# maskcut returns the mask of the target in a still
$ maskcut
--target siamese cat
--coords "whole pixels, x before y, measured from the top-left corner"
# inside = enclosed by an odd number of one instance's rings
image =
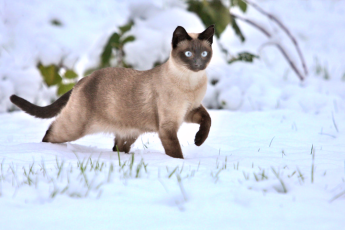
[[[183,122],[197,123],[201,126],[195,137],[195,145],[200,146],[208,136],[211,124],[211,119],[208,113],[201,103],[207,89],[207,77],[205,71],[212,57],[212,45],[215,26],[211,25],[201,33],[187,33],[183,27],[179,26],[175,29],[172,39],[172,49],[168,61],[161,65],[146,71],[139,71],[127,68],[106,68],[95,71],[90,75],[81,79],[74,88],[46,107],[39,107],[15,95],[9,97],[12,102],[27,113],[39,118],[51,118],[57,116],[48,129],[42,141],[44,142],[59,143],[73,141],[89,134],[100,132],[109,132],[115,134],[115,142],[113,150],[128,153],[132,145],[140,135],[146,132],[157,132],[167,155],[176,158],[183,158],[181,147],[177,136],[177,131]]]

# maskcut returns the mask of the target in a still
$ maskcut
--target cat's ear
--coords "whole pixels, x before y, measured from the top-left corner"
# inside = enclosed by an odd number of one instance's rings
[[[215,32],[214,25],[211,25],[201,33],[198,35],[198,39],[202,40],[206,40],[211,44],[213,43],[213,39],[214,33]]]
[[[178,26],[175,30],[173,34],[172,43],[172,47],[175,48],[177,47],[178,43],[180,43],[182,41],[187,39],[188,40],[192,40],[192,39],[188,34],[185,29],[181,26]]]

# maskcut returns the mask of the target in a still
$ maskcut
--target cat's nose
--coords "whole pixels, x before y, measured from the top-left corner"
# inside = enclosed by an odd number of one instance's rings
[[[194,61],[194,67],[197,67],[198,68],[202,66],[202,61],[199,59],[198,59]]]

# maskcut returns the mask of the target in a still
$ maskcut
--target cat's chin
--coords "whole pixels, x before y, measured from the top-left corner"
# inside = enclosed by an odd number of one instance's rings
[[[199,72],[205,70],[207,68],[204,68],[200,69],[188,69],[194,72]]]

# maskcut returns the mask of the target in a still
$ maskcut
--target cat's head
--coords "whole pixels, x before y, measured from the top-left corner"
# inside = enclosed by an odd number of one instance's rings
[[[214,31],[214,25],[211,25],[205,30],[201,33],[187,33],[183,27],[179,26],[174,30],[172,41],[172,47],[171,56],[174,60],[177,65],[182,65],[188,69],[196,72],[201,70],[205,70],[210,61],[212,56],[212,46]]]

